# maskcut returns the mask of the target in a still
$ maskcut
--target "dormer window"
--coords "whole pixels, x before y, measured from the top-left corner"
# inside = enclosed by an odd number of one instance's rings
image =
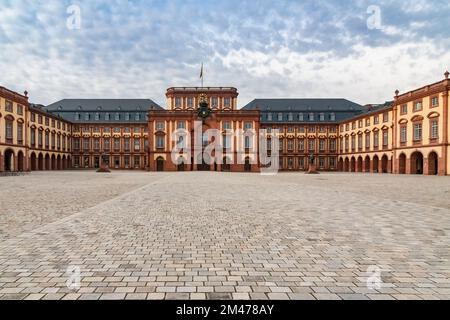
[[[98,121],[100,120],[100,113],[96,112],[98,113],[95,113],[95,120]]]
[[[78,121],[79,121],[81,117],[80,118],[80,113],[75,113],[75,120]]]
[[[272,121],[273,117],[272,119],[272,113],[268,113],[267,115],[267,119],[268,121]]]
[[[314,113],[309,113],[309,117],[308,115],[309,118],[309,121],[314,121]]]
[[[116,112],[115,115],[115,120],[118,121],[120,120],[120,113]]]
[[[85,113],[84,119],[86,120],[84,121],[89,121],[90,119],[90,114],[89,113]]]
[[[140,115],[141,114],[137,113],[135,115],[135,121],[139,121],[140,119]]]
[[[282,113],[278,113],[278,121],[283,121],[283,114]]]
[[[298,116],[298,120],[300,121],[304,121],[304,117],[303,113],[299,113]]]
[[[331,121],[335,121],[336,120],[335,113],[331,113],[330,115],[330,119]]]
[[[290,113],[288,115],[288,121],[293,121],[293,115],[294,114]]]
[[[110,113],[106,113],[105,116],[105,121],[109,121],[110,119]]]
[[[324,121],[325,120],[325,116],[324,113],[320,113],[319,115],[319,119],[320,121]]]
[[[129,113],[125,113],[125,120],[128,121],[130,120],[130,114]]]

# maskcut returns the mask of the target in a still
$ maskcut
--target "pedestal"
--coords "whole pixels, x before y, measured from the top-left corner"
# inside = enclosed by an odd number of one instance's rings
[[[319,174],[319,173],[316,169],[316,165],[314,164],[309,164],[309,166],[308,170],[304,173],[309,174]]]

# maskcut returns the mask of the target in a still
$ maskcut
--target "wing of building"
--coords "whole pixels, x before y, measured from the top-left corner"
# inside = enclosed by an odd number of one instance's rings
[[[377,104],[361,105],[346,99],[256,99],[238,109],[238,90],[233,87],[171,87],[166,90],[167,108],[163,108],[149,99],[64,99],[46,106],[29,103],[27,93],[21,94],[0,86],[0,172],[70,169],[93,169],[105,164],[114,169],[135,169],[161,171],[207,170],[214,171],[260,171],[262,165],[259,158],[261,129],[265,129],[264,138],[269,154],[276,133],[279,142],[279,168],[286,171],[305,171],[313,163],[319,170],[332,171],[450,175],[449,121],[448,98],[450,90],[449,72],[445,72],[443,80],[403,93],[396,91],[393,101]],[[213,162],[195,148],[198,139],[201,152],[213,141],[220,141],[220,152],[213,151]],[[186,132],[184,137],[174,136],[174,132]],[[236,132],[243,132],[242,138],[237,137]],[[172,152],[181,145],[181,151]],[[208,132],[215,132],[216,136],[210,136]]]

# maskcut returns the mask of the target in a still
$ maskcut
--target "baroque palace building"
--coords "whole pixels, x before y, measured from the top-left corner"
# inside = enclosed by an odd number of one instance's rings
[[[0,172],[97,168],[103,163],[114,169],[135,169],[155,171],[193,171],[197,170],[251,172],[260,171],[258,155],[260,148],[258,136],[246,133],[266,129],[268,153],[273,152],[271,141],[276,131],[279,139],[279,168],[285,171],[303,171],[308,169],[311,154],[318,170],[327,171],[444,175],[450,174],[449,124],[450,120],[448,97],[450,90],[449,72],[443,80],[402,94],[397,89],[393,100],[382,104],[363,106],[345,99],[256,99],[238,110],[238,90],[232,87],[173,87],[166,90],[167,108],[163,108],[149,99],[65,99],[46,106],[28,103],[28,93],[20,94],[0,86]],[[210,164],[201,159],[193,159],[199,155],[193,149],[196,130],[200,132],[200,145],[202,149],[214,139],[220,138],[221,148],[220,160]],[[208,129],[216,129],[221,137],[211,137],[206,134]],[[180,145],[184,147],[173,160],[172,149]],[[232,133],[238,130],[244,133],[242,140]],[[187,132],[186,136],[173,136],[173,132]]]

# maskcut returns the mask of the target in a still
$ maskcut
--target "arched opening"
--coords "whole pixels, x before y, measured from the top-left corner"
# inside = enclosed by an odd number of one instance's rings
[[[344,169],[344,162],[342,158],[340,158],[338,162],[338,171],[343,171]]]
[[[349,159],[347,158],[345,159],[344,170],[345,172],[349,172],[350,170],[350,166]]]
[[[350,166],[351,172],[355,172],[356,170],[355,171],[356,167],[355,169],[356,163],[356,161],[354,157],[351,158]]]
[[[67,169],[73,168],[72,167],[71,158],[69,155],[67,158]],[[109,163],[108,161],[108,165],[109,167]]]
[[[31,171],[36,171],[37,169],[37,161],[36,154],[33,152],[32,151],[30,158],[30,163]]]
[[[52,155],[51,158],[51,170],[56,170],[57,168],[56,158],[55,155]]]
[[[15,171],[14,166],[14,153],[11,149],[7,149],[4,153],[4,171]]]
[[[362,172],[363,170],[363,161],[362,156],[359,156],[357,162],[357,170],[358,172]]]
[[[374,173],[378,173],[379,171],[379,158],[376,154],[373,159],[373,171]]]
[[[227,157],[223,157],[222,171],[227,171],[225,172],[231,171],[231,164],[230,166],[231,162],[230,159]]]
[[[438,175],[438,154],[437,156],[436,152],[432,151],[428,156],[428,174],[431,175]]]
[[[62,166],[61,157],[59,154],[57,157],[57,170],[62,170]]]
[[[23,172],[25,170],[24,163],[24,155],[22,151],[19,151],[17,155],[17,169],[19,172]]]
[[[369,171],[370,173],[370,157],[368,156],[366,156],[364,162],[364,172],[368,173]]]
[[[410,162],[410,173],[413,174],[423,174],[423,156],[421,152],[415,152],[411,155]]]
[[[399,157],[399,174],[405,174],[406,172],[406,156],[403,152]]]
[[[157,171],[164,171],[164,158],[160,157],[159,156],[156,160],[156,167]]]
[[[44,170],[44,158],[41,152],[38,157],[38,170]]]
[[[388,159],[387,155],[383,155],[381,161],[382,173],[388,173]]]
[[[51,168],[51,160],[49,154],[46,154],[45,157],[45,170],[50,170]]]
[[[251,167],[250,158],[248,157],[245,158],[244,170],[245,172],[249,172],[251,171]]]
[[[62,158],[62,169],[65,170],[67,169],[67,160],[65,154]]]

